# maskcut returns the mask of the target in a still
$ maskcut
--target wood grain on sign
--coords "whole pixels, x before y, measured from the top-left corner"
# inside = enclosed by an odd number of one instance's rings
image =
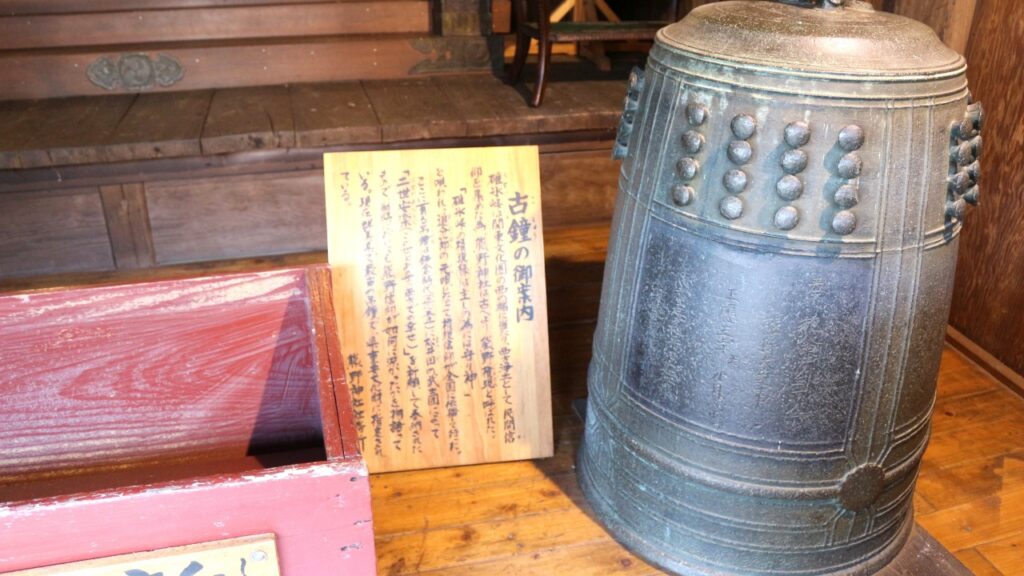
[[[544,258],[537,147],[513,147],[357,152],[324,155],[329,259],[334,275],[335,304],[362,451],[370,470],[376,472],[545,457],[553,453]]]
[[[202,576],[206,574],[221,574],[225,576],[280,576],[274,534],[260,535],[130,554],[9,573],[5,576],[109,576],[113,574],[124,574],[129,576],[174,575]]]

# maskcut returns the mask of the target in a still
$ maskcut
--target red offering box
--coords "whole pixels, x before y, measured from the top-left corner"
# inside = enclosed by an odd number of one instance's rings
[[[368,575],[376,573],[368,476],[358,448],[335,325],[328,268],[314,267],[111,286],[0,295],[0,572],[266,533],[275,533],[283,576]]]

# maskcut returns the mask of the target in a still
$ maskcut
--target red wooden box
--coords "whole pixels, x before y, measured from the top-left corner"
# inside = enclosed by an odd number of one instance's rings
[[[375,562],[367,471],[358,451],[333,315],[329,273],[326,266],[112,286],[0,295],[0,572],[264,533],[275,533],[283,576],[351,575],[374,574]]]

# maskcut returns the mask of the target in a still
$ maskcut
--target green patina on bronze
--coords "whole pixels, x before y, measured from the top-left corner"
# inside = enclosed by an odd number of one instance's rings
[[[982,109],[969,99],[964,60],[923,24],[845,0],[729,1],[705,5],[659,32],[646,69],[632,75],[614,152],[623,164],[591,367],[586,429],[578,465],[581,484],[596,513],[616,538],[655,565],[686,575],[863,575],[879,570],[900,552],[911,532],[913,486],[925,447],[952,288],[958,238],[967,205],[977,201]]]

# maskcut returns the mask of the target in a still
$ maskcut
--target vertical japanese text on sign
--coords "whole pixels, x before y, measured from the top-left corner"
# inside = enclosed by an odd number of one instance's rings
[[[371,470],[380,471],[550,456],[552,447],[542,227],[536,147],[338,153],[325,156],[330,261],[335,275],[336,306],[361,446]]]

